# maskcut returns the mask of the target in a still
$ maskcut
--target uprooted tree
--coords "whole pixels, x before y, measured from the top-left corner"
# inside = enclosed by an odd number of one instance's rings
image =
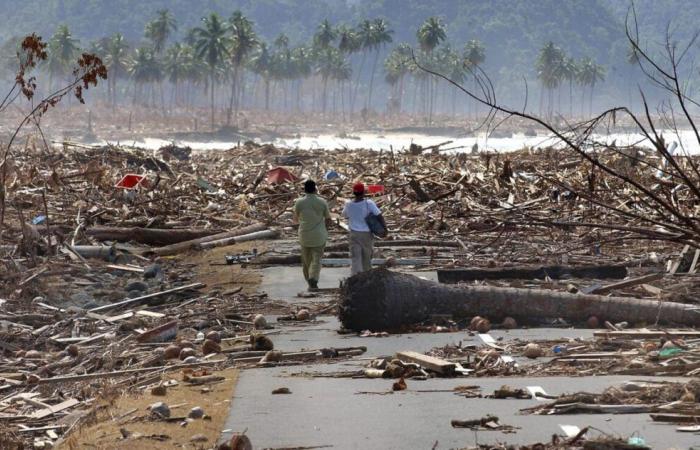
[[[80,103],[84,103],[84,91],[88,90],[90,86],[96,86],[99,80],[107,79],[107,69],[99,57],[90,53],[82,53],[76,60],[71,79],[66,85],[50,93],[44,98],[33,104],[38,89],[36,78],[30,74],[39,64],[47,58],[46,45],[39,36],[33,34],[25,37],[22,41],[17,53],[18,67],[14,84],[0,103],[0,113],[2,113],[19,98],[24,98],[30,102],[29,110],[22,118],[8,141],[3,147],[2,160],[0,160],[0,243],[2,242],[3,230],[5,226],[6,212],[11,200],[8,195],[8,187],[11,181],[12,169],[13,146],[21,131],[28,125],[34,125],[43,139],[40,125],[42,117],[68,95],[73,94]],[[23,235],[28,232],[24,224],[22,224]],[[44,139],[44,144],[48,152],[48,145]]]

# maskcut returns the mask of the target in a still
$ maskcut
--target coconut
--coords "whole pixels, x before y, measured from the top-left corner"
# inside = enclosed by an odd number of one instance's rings
[[[24,356],[27,359],[37,359],[42,358],[43,354],[40,352],[36,350],[30,350],[26,352]]]
[[[305,309],[300,309],[296,314],[296,319],[299,320],[303,321],[311,319],[310,318],[310,314],[309,310],[304,308]]]
[[[179,356],[179,357],[182,361],[191,356],[196,356],[196,352],[193,348],[189,347],[188,347],[181,349]]]
[[[220,332],[213,330],[215,331],[211,331],[206,334],[206,338],[207,340],[211,340],[217,343],[221,343],[222,340]]]
[[[179,345],[171,344],[165,348],[164,358],[167,359],[174,359],[178,358],[182,349]]]
[[[542,350],[540,346],[538,344],[534,343],[529,343],[525,346],[524,351],[524,355],[529,358],[534,359],[538,358],[538,357],[542,356]]]
[[[184,339],[178,342],[179,346],[184,349],[185,348],[194,348],[194,344],[191,341]]]
[[[282,351],[270,350],[264,356],[261,360],[261,363],[268,362],[277,362],[281,361],[282,357]]]
[[[262,314],[256,314],[254,317],[253,322],[255,329],[264,329],[268,327],[267,322],[265,318]]]
[[[596,329],[600,328],[600,322],[597,316],[590,316],[587,320],[587,327],[592,329]]]
[[[250,339],[253,350],[257,350],[260,351],[264,350],[266,351],[274,349],[274,345],[272,341],[266,336],[262,335],[251,335]]]
[[[217,353],[221,352],[221,347],[218,343],[208,339],[207,338],[204,342],[202,349],[203,354],[206,355],[214,353]]]
[[[479,316],[475,316],[471,319],[469,327],[470,330],[476,330],[476,326],[479,321],[483,318]]]
[[[491,328],[491,324],[489,320],[484,318],[483,318],[477,322],[475,328],[475,330],[479,332],[480,333],[487,333],[489,332]]]
[[[66,350],[67,354],[73,357],[77,357],[79,354],[80,353],[79,348],[78,346],[74,344],[70,344],[70,345],[66,347]]]
[[[502,326],[503,328],[508,329],[514,329],[518,327],[517,323],[515,319],[511,317],[506,317],[503,321]]]

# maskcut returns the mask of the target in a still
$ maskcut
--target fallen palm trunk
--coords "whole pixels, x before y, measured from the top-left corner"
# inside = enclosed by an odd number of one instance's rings
[[[273,239],[279,237],[279,231],[275,230],[264,230],[242,235],[234,236],[202,243],[196,245],[195,247],[201,250],[213,248],[230,245],[237,243],[265,239]]]
[[[456,248],[460,248],[461,246],[458,242],[454,241],[436,240],[377,240],[374,244],[375,247],[437,247]],[[328,245],[325,247],[325,251],[349,251],[349,245],[346,241],[334,244]]]
[[[359,331],[367,329],[375,331],[395,329],[427,320],[432,315],[447,314],[457,318],[468,318],[478,315],[487,317],[492,320],[500,320],[507,316],[514,317],[520,323],[531,323],[537,319],[558,318],[581,322],[592,316],[613,322],[623,321],[700,326],[700,310],[694,305],[629,298],[576,294],[538,289],[506,288],[485,286],[446,286],[410,275],[379,269],[356,275],[348,279],[342,291],[339,317],[345,328]]]
[[[207,230],[199,229],[153,229],[137,227],[126,228],[116,227],[92,227],[86,230],[86,235],[93,237],[100,241],[135,242],[148,245],[169,245],[201,238],[221,233],[221,230],[211,229]]]
[[[251,262],[255,264],[266,265],[292,265],[301,264],[301,255],[271,255],[257,258]],[[418,258],[402,258],[400,259],[391,259],[390,264],[394,265],[413,266],[418,266],[430,264],[431,260],[427,258],[422,259]],[[335,267],[350,266],[352,262],[350,258],[335,258],[330,257],[321,259],[321,265],[329,267]],[[390,260],[383,258],[375,258],[370,262],[374,266],[381,266],[387,264]]]
[[[618,265],[598,265],[596,266],[581,266],[575,267],[558,266],[536,267],[519,267],[496,269],[460,269],[438,270],[438,280],[442,283],[450,284],[465,281],[504,279],[543,279],[547,276],[551,279],[559,279],[567,277],[577,278],[612,279],[624,279],[627,275],[626,267]]]
[[[165,256],[177,254],[189,250],[197,248],[198,245],[203,243],[249,234],[260,231],[266,230],[267,227],[263,224],[255,224],[245,227],[236,229],[222,233],[208,236],[158,248],[151,249],[151,253],[160,256]]]

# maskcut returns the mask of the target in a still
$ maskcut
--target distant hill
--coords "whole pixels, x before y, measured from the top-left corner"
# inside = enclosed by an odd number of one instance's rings
[[[270,40],[283,31],[295,43],[308,40],[321,20],[327,18],[334,22],[353,24],[364,18],[382,17],[387,19],[394,31],[394,41],[415,44],[415,32],[421,22],[431,15],[441,16],[447,25],[448,41],[460,48],[468,39],[479,38],[486,46],[486,69],[506,86],[521,82],[523,76],[534,79],[533,63],[539,50],[547,41],[552,41],[575,57],[589,56],[607,68],[607,86],[617,89],[622,84],[629,84],[632,72],[625,60],[627,45],[624,35],[624,19],[630,3],[620,0],[294,0],[0,0],[3,13],[0,17],[0,40],[35,31],[46,37],[60,24],[67,24],[82,44],[119,31],[135,44],[142,39],[144,25],[158,9],[167,8],[173,12],[179,24],[176,40],[182,38],[187,29],[197,25],[202,17],[213,11],[227,17],[238,8],[255,22],[257,33]],[[700,27],[695,18],[700,17],[700,0],[637,0],[636,4],[643,30],[650,41],[660,41],[667,23],[672,20],[681,36],[688,36],[694,28]]]

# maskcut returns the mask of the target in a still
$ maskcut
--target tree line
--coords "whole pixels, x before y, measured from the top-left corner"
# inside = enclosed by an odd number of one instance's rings
[[[311,40],[293,45],[284,33],[267,43],[256,31],[255,24],[238,10],[226,18],[216,13],[203,17],[200,25],[184,31],[182,41],[172,39],[178,29],[177,20],[169,10],[163,9],[145,24],[142,44],[134,46],[120,33],[88,43],[84,49],[101,57],[109,70],[109,79],[102,99],[113,108],[127,102],[140,106],[158,108],[165,115],[177,109],[191,109],[208,103],[211,125],[233,125],[242,109],[256,109],[327,114],[347,118],[358,114],[365,119],[375,111],[384,110],[389,114],[409,114],[424,117],[429,125],[437,112],[446,115],[479,114],[476,104],[459,102],[454,87],[426,74],[419,66],[444,74],[458,83],[469,83],[486,60],[487,50],[481,41],[474,39],[459,45],[450,42],[445,24],[440,17],[429,17],[415,31],[415,42],[394,43],[392,25],[384,18],[365,19],[354,25],[334,24],[325,19],[317,26]],[[573,59],[550,41],[544,45],[533,65],[540,84],[540,112],[551,116],[556,110],[562,114],[561,99],[565,85],[569,91],[569,114],[574,115],[573,86],[580,86],[583,97],[587,91],[590,110],[596,84],[604,80],[605,69],[590,58]],[[81,44],[66,25],[60,25],[48,41],[48,58],[43,66],[50,92],[56,82],[70,75],[72,62],[82,49]],[[11,55],[14,42],[7,42],[1,53]],[[377,96],[377,87],[383,81],[384,85]]]

